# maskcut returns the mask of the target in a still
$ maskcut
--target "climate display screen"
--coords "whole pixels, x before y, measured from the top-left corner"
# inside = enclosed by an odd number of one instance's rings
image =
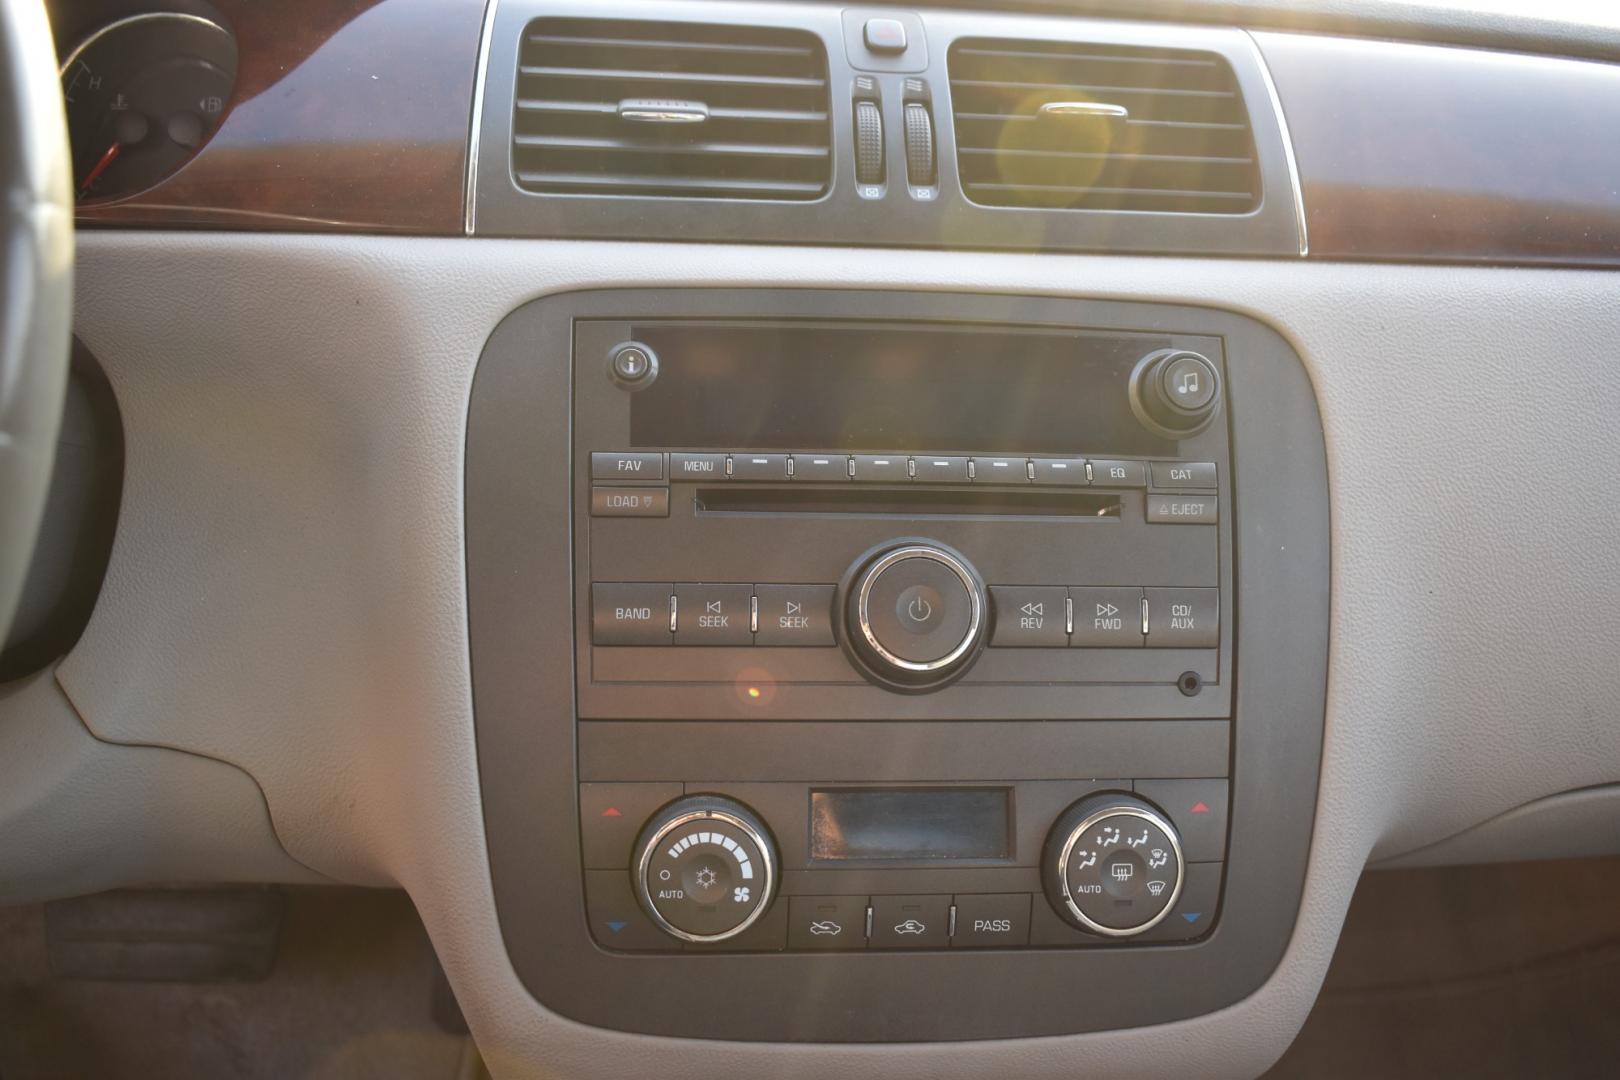
[[[1006,788],[964,788],[960,789],[837,789],[811,791],[810,855],[815,860],[893,860],[1002,859],[1011,857],[1010,796]]]

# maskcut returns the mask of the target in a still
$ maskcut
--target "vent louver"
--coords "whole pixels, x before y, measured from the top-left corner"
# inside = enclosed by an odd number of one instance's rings
[[[513,131],[513,173],[519,186],[531,192],[711,198],[802,200],[819,198],[827,189],[832,168],[826,62],[822,43],[814,35],[794,30],[633,21],[545,18],[528,24],[522,44]]]
[[[978,204],[1009,207],[1243,214],[1259,204],[1260,180],[1248,113],[1233,72],[1224,59],[1213,53],[1097,45],[976,39],[960,41],[950,50],[949,65],[959,170],[965,195]]]

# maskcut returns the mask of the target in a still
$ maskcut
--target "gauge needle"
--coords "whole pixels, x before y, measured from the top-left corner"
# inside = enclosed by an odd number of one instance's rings
[[[88,194],[91,187],[94,183],[113,163],[121,153],[122,143],[115,141],[107,150],[89,172],[81,185],[80,198]]]

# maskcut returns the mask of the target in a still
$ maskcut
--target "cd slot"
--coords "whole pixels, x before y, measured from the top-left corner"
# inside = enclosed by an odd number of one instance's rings
[[[1120,518],[1123,497],[1117,493],[1063,490],[1040,491],[1024,490],[912,488],[855,488],[828,486],[760,487],[700,487],[696,493],[696,511],[702,515],[747,514],[888,515],[912,516]]]

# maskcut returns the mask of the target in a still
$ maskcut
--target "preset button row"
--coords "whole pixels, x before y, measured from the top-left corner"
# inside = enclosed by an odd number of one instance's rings
[[[967,484],[972,483],[1074,487],[1145,488],[1179,491],[1215,491],[1218,485],[1216,463],[1073,457],[1033,457],[1021,455],[935,455],[908,453],[847,454],[828,452],[783,453],[673,452],[666,455],[654,452],[596,452],[591,454],[592,481],[645,482],[668,480],[689,482],[746,481]]]
[[[1069,587],[1055,586],[992,586],[990,590],[994,615],[991,647],[1212,648],[1219,646],[1219,589],[1213,588]]]
[[[593,583],[592,588],[592,643],[597,645],[788,646],[833,646],[832,609],[835,586],[829,585],[670,583]]]

